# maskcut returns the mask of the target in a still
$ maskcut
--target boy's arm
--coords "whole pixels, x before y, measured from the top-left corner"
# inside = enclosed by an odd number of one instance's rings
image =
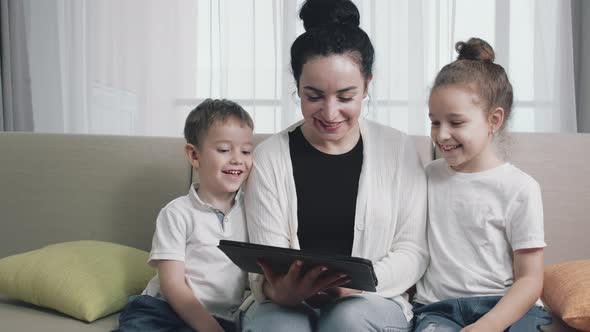
[[[528,310],[533,306],[540,296],[542,291],[544,267],[543,248],[533,248],[514,251],[513,265],[515,282],[494,308],[475,323],[466,327],[461,331],[503,331],[523,317]]]
[[[171,260],[160,260],[157,264],[160,281],[160,288],[167,300],[174,310],[189,326],[198,331],[203,332],[215,331],[216,332],[223,332],[223,330],[215,319],[204,307],[195,296],[192,291],[186,283],[185,279],[184,262]]]

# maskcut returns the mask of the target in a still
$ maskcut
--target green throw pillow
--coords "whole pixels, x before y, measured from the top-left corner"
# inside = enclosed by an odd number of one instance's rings
[[[50,245],[40,249],[0,259],[0,293],[36,305],[53,309],[81,320],[90,322],[120,310],[125,306],[128,296],[141,292],[156,272],[147,264],[148,253],[138,249],[112,243],[95,241],[77,241]]]

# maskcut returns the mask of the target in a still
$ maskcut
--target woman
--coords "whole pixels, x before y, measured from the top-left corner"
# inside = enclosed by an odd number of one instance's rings
[[[397,130],[368,121],[360,120],[361,106],[371,80],[374,51],[369,38],[359,26],[359,11],[350,0],[307,0],[299,13],[306,31],[296,39],[291,48],[291,62],[304,120],[260,144],[254,152],[254,165],[246,191],[245,200],[250,241],[262,244],[331,253],[345,254],[369,259],[373,262],[378,281],[377,293],[367,293],[345,288],[346,277],[317,267],[300,276],[301,262],[295,262],[286,275],[276,275],[270,267],[262,263],[264,274],[253,277],[251,287],[257,301],[247,310],[242,323],[245,331],[273,330],[294,331],[381,331],[385,328],[400,331],[411,330],[411,306],[402,294],[420,278],[428,265],[425,235],[426,201],[426,180],[417,153],[410,138]],[[311,309],[309,305],[318,301],[323,303],[316,309]]]

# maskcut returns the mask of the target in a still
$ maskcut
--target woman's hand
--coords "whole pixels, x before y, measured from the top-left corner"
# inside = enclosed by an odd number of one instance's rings
[[[320,308],[330,303],[339,298],[345,297],[350,295],[363,293],[358,290],[348,288],[340,287],[333,287],[317,293],[310,297],[305,300],[307,304],[315,308]]]
[[[351,295],[363,293],[359,290],[342,287],[335,287],[333,288],[327,289],[325,292],[332,296],[334,299],[344,297]]]
[[[312,268],[303,275],[301,273],[303,262],[296,260],[290,267],[287,273],[283,275],[278,275],[274,273],[269,265],[261,261],[258,262],[263,271],[266,280],[264,284],[264,292],[272,301],[280,305],[291,306],[298,304],[321,291],[342,285],[349,281],[346,275],[337,273],[329,273],[325,267],[319,266]]]

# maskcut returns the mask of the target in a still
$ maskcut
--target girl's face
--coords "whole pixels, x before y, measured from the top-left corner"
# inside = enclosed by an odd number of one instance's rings
[[[358,140],[360,133],[358,120],[361,113],[361,106],[363,98],[367,95],[367,86],[369,82],[365,80],[358,65],[347,55],[330,55],[317,57],[306,62],[303,66],[298,89],[304,121],[302,129],[305,136],[311,144],[323,152],[335,154],[340,154],[352,149]]]
[[[440,150],[444,158],[455,171],[462,172],[477,172],[492,168],[500,164],[500,160],[496,155],[491,144],[493,135],[489,135],[495,127],[489,120],[489,116],[481,106],[477,104],[479,97],[468,88],[464,86],[452,85],[437,87],[431,94],[429,101],[429,116],[431,120],[431,139]]]

